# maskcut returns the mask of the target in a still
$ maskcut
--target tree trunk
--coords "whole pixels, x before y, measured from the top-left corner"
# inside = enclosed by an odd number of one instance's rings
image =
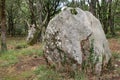
[[[80,0],[81,5],[80,3],[81,9],[85,10],[85,0]]]
[[[13,17],[13,11],[12,13],[13,9],[12,11],[13,5],[11,5],[10,10],[8,12],[8,32],[10,36],[14,36],[15,34],[14,22]]]
[[[96,2],[97,6],[97,8],[96,12],[97,10],[96,14],[97,16],[95,17],[100,18],[98,19],[102,22],[101,10],[100,1],[99,0],[95,0],[98,2]]]
[[[108,24],[110,28],[110,31],[112,35],[115,35],[114,28],[114,18],[111,7],[112,7],[112,0],[109,0],[109,9],[108,20]]]
[[[95,17],[96,15],[96,0],[91,0],[89,3],[90,7],[90,11]]]
[[[108,19],[107,15],[108,9],[108,3],[104,0],[102,0],[101,5],[101,7],[102,11],[101,9],[102,20],[103,28],[106,35],[108,32],[108,27],[109,29],[108,23]]]
[[[35,24],[36,27],[36,19],[35,12],[34,1],[33,0],[29,0],[29,4],[28,2],[29,6],[31,16],[30,14],[31,22],[31,24]]]
[[[7,50],[6,41],[6,21],[5,8],[5,0],[1,0],[1,4],[0,9],[1,7],[0,11],[1,9],[0,13],[1,11],[1,16],[0,14],[1,18],[1,51],[6,51]]]
[[[37,10],[38,20],[39,22],[38,23],[39,25],[42,24],[42,14],[43,6],[42,5],[43,1],[42,0],[38,0],[36,5],[38,6],[36,6]]]
[[[42,19],[43,21],[42,16],[43,4],[42,6],[43,2],[42,0],[38,0],[37,3],[36,9],[37,9],[38,20],[38,24],[37,28],[38,26],[40,30],[38,30],[39,34],[38,32],[38,37],[36,38],[40,39],[40,41],[41,43],[43,39],[42,34],[43,36],[42,31],[43,26],[39,26],[42,24]]]

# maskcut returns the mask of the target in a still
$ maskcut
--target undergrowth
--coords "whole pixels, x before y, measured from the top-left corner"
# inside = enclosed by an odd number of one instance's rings
[[[52,69],[47,67],[47,65],[40,65],[35,68],[35,70],[25,71],[20,73],[19,75],[15,74],[9,74],[11,75],[5,74],[5,76],[2,76],[3,77],[5,78],[2,80],[29,80],[29,78],[33,76],[34,77],[30,80],[89,80],[85,73],[81,71],[82,72],[76,71],[70,74],[74,77],[68,77],[70,76],[66,73],[61,73]],[[19,38],[15,38],[11,39],[11,38],[7,40],[8,51],[7,51],[4,53],[0,53],[0,70],[4,69],[3,68],[7,69],[11,66],[12,66],[17,63],[19,63],[19,57],[29,56],[33,56],[34,54],[38,56],[42,56],[43,54],[43,49],[42,51],[41,47],[37,48],[36,47],[34,48],[26,44],[24,37],[23,39]],[[114,59],[115,62],[119,60],[120,60],[120,55],[119,51],[118,53],[111,52],[113,53],[112,55]],[[119,73],[120,75],[120,67],[118,67],[114,69]],[[92,54],[91,55],[90,60],[92,63],[94,59],[94,58]],[[120,40],[120,37],[116,37],[118,41],[119,40]],[[91,49],[91,53],[94,51],[92,47]],[[1,78],[1,74],[0,73],[0,78]],[[120,43],[120,41],[118,42]],[[85,67],[84,65],[83,67]]]

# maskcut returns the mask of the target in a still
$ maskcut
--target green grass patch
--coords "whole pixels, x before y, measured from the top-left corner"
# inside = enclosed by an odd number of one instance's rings
[[[88,80],[88,79],[84,72],[76,71],[75,71],[73,76],[71,78],[69,74],[69,76],[67,75],[61,75],[61,73],[49,68],[48,68],[44,65],[40,66],[34,71],[34,72],[36,76],[35,80],[66,80],[67,77],[67,80],[69,79],[74,80]],[[71,73],[71,75],[72,75],[72,74]]]
[[[17,45],[22,43],[26,43],[25,38],[19,37],[13,38],[15,37],[9,37],[11,38],[7,38],[7,44],[10,45],[16,46]]]
[[[27,48],[28,47],[27,43],[18,43],[15,47],[15,49]]]
[[[34,74],[34,71],[24,71],[26,72],[22,72],[20,76],[22,76],[24,78],[28,78]]]
[[[76,71],[75,73],[74,80],[88,80],[87,77],[84,72],[82,72]]]
[[[1,61],[2,59],[2,64],[1,62],[0,66],[7,66],[13,64],[14,64],[19,61],[17,57],[16,55],[15,57],[15,51],[11,50],[7,51],[5,53],[1,54],[0,59]]]
[[[113,58],[116,59],[120,59],[120,53],[112,53]]]
[[[20,49],[16,50],[9,50],[5,52],[0,55],[0,60],[4,61],[2,63],[1,65],[0,63],[0,66],[8,66],[14,64],[19,61],[18,57],[23,56],[31,55],[32,56],[34,54],[40,56],[44,55],[43,54],[43,51],[42,50],[34,49]]]
[[[63,80],[58,72],[57,72],[52,69],[48,69],[46,66],[42,65],[43,66],[39,66],[35,71],[36,76],[37,75],[35,80]]]

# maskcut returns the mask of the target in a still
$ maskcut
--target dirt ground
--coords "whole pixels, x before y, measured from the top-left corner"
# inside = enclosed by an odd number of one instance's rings
[[[30,71],[34,71],[38,66],[42,65],[46,65],[45,59],[41,56],[42,57],[35,55],[34,53],[30,55],[22,56],[18,57],[19,60],[20,61],[8,67],[1,67],[0,70],[0,80],[6,80],[6,79],[3,79],[7,76],[11,76],[14,77],[18,75],[22,76],[21,75],[21,73],[23,73],[27,71],[29,73],[33,73]],[[111,68],[111,70],[106,71],[108,72],[104,71],[102,76],[101,76],[99,80],[120,80],[120,57],[118,58],[114,58],[113,56],[113,68]],[[115,54],[116,54],[120,56],[120,41],[116,39],[109,39],[109,42],[110,48],[114,55]],[[18,76],[16,79],[13,80],[32,80],[34,80],[32,79],[36,76],[33,74],[29,74],[32,75],[24,78]],[[32,47],[29,48],[31,49],[35,49],[35,48],[39,49],[41,47],[37,47],[40,45],[35,45]],[[89,78],[89,80],[97,80],[96,77],[91,76],[93,77]],[[9,80],[8,78],[7,80],[8,80]],[[10,79],[10,80],[11,80],[13,79]]]

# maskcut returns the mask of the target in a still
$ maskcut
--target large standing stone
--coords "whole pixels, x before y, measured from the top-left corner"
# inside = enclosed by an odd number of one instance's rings
[[[81,65],[81,68],[82,67],[86,68],[85,64],[89,64],[86,66],[91,65],[89,66],[94,66],[96,72],[100,72],[102,68],[102,64],[106,65],[110,59],[111,58],[111,54],[109,49],[108,42],[106,38],[100,22],[98,19],[93,16],[90,12],[81,10],[80,8],[66,8],[66,9],[62,11],[57,15],[50,21],[46,30],[45,41],[46,41],[45,48],[45,56],[48,62],[48,63],[53,64],[59,65],[60,63],[63,67],[65,65],[62,63],[67,63],[68,65],[75,66]],[[84,63],[84,66],[82,66],[83,65]]]

